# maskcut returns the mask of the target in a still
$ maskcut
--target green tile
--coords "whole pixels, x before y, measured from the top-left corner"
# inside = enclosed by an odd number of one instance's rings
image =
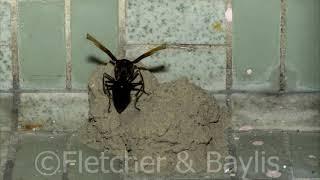
[[[280,0],[233,0],[233,62],[234,70],[233,74],[234,84],[233,89],[250,90],[278,90],[279,78],[280,38]],[[250,68],[253,73],[246,73]]]
[[[293,91],[296,90],[320,90],[320,39],[320,0],[309,0],[305,1],[295,0],[288,0],[287,25],[287,46],[286,65],[288,84],[288,89]]]
[[[71,136],[69,140],[68,147],[68,151],[77,152],[76,155],[70,156],[77,159],[81,152],[82,161],[73,164],[68,166],[67,170],[67,174],[68,180],[86,180],[90,179],[99,180],[121,180],[120,173],[112,172],[112,168],[117,170],[121,169],[119,161],[113,161],[116,163],[111,164],[111,160],[114,156],[100,150],[93,149],[82,143],[80,137],[76,136]],[[92,158],[98,159],[98,164],[95,166],[93,165],[88,168],[82,167],[80,172],[79,169],[80,163],[84,163],[88,158],[94,159]],[[105,157],[104,161],[100,156],[101,157]]]
[[[12,176],[12,180],[25,180],[29,179],[38,180],[53,180],[62,179],[63,169],[63,155],[66,148],[67,139],[67,135],[61,134],[57,135],[47,134],[36,134],[27,133],[19,135],[19,144],[17,145],[17,149]]]
[[[117,33],[118,31],[118,1],[116,0],[101,1],[101,0],[75,0],[71,2],[71,20],[72,42],[72,82],[73,88],[79,89],[83,89],[87,88],[87,86],[90,74],[92,73],[96,65],[88,62],[88,56],[94,56],[102,60],[108,59],[108,56],[100,50],[94,46],[91,42],[86,39],[86,33],[89,33],[101,42],[110,50],[116,55],[118,35]]]
[[[19,59],[20,63],[21,74],[20,78],[22,87],[30,89],[40,89],[65,88],[65,71],[66,58],[64,24],[64,1],[62,0],[41,1],[39,0],[33,1],[19,0],[18,7],[19,9],[18,26],[19,24],[18,35]]]
[[[247,132],[237,132],[233,135],[234,137],[233,144],[234,142],[237,161],[238,159],[237,165],[234,169],[236,172],[236,177],[246,179],[259,179],[263,180],[272,179],[273,176],[276,179],[291,179],[292,170],[287,144],[288,144],[286,134],[282,132],[262,131],[249,131]]]
[[[318,132],[292,132],[290,135],[290,149],[292,158],[293,168],[293,174],[295,178],[303,178],[307,179],[316,178],[320,178],[320,133]]]
[[[116,180],[121,179],[120,174],[110,173],[102,171],[102,167],[105,170],[112,170],[109,166],[110,162],[108,159],[104,159],[104,164],[102,164],[101,154],[99,150],[92,149],[81,143],[79,137],[74,135],[61,133],[60,134],[44,133],[20,133],[18,136],[19,142],[16,146],[15,160],[13,169],[12,180],[25,180],[29,179],[38,180],[44,180],[42,179],[51,180],[63,179],[76,180],[99,179],[104,180],[109,179]],[[93,166],[86,162],[88,159],[93,157],[98,158],[99,166]],[[0,142],[8,143],[4,138],[8,137],[7,135],[0,132]],[[116,162],[114,166],[115,169],[120,169],[120,165]],[[89,172],[95,168],[100,172],[94,173]],[[104,154],[106,158],[113,158],[108,154]],[[90,168],[85,168],[87,163]],[[63,167],[65,163],[67,163],[67,167]],[[7,148],[0,149],[7,151]],[[67,162],[73,161],[75,164]]]

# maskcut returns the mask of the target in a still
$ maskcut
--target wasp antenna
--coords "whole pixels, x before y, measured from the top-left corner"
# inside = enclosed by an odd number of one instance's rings
[[[109,50],[104,46],[97,40],[92,36],[88,33],[87,34],[87,39],[93,42],[96,47],[97,47],[108,55],[111,59],[111,61],[115,62],[116,60],[117,62],[117,58],[112,54],[110,50]]]
[[[160,50],[168,48],[167,47],[167,45],[165,44],[163,44],[159,46],[150,50],[137,58],[137,59],[134,60],[133,63],[137,63],[143,59],[150,56],[156,52]]]

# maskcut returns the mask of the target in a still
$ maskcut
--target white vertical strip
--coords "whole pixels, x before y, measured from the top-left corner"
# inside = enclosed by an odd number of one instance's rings
[[[13,85],[13,89],[19,89],[19,70],[18,51],[18,45],[17,41],[18,31],[18,0],[11,0],[11,38],[12,36],[11,42],[12,60],[12,67]]]
[[[226,64],[226,89],[229,90],[232,88],[233,80],[233,74],[232,67],[233,69],[232,60],[232,18],[232,0],[226,0],[225,16],[226,26],[227,26],[226,31],[226,46],[227,44],[226,51],[226,59],[227,57]]]
[[[70,24],[71,18],[71,0],[65,0],[65,32],[66,50],[66,88],[67,90],[71,90],[72,88],[72,64],[71,45],[71,22]]]
[[[280,3],[281,1],[280,26],[280,83],[280,92],[284,92],[286,89],[287,84],[286,79],[285,71],[286,71],[285,67],[286,51],[286,30],[287,22],[286,24],[287,18],[286,19],[287,13],[287,0],[281,0]]]
[[[126,18],[127,4],[127,0],[119,0],[118,3],[118,11],[119,9],[118,16],[118,36],[118,58],[121,59],[125,57],[125,53],[126,37]]]

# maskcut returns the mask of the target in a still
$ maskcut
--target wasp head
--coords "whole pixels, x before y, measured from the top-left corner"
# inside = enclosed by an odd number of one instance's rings
[[[116,81],[117,80],[122,81],[122,80],[125,81],[129,79],[134,72],[134,64],[130,61],[126,59],[124,59],[116,61],[114,71]]]

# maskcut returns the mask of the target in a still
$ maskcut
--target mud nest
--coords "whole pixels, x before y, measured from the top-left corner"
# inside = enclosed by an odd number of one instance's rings
[[[146,156],[158,157],[159,156],[167,158],[161,165],[161,172],[172,172],[177,162],[177,155],[181,152],[188,152],[189,158],[193,160],[193,166],[196,171],[202,171],[206,169],[206,160],[208,151],[216,151],[224,155],[228,154],[224,132],[229,125],[225,110],[218,106],[214,97],[210,96],[207,92],[183,79],[172,82],[159,84],[154,75],[147,71],[141,72],[144,78],[146,91],[151,95],[143,95],[137,104],[141,111],[135,109],[132,101],[125,111],[120,114],[118,114],[112,105],[111,112],[108,112],[108,97],[103,93],[102,84],[103,73],[107,72],[108,74],[112,75],[113,68],[110,64],[106,66],[99,66],[91,78],[89,84],[90,121],[86,125],[81,131],[82,139],[85,143],[108,151],[115,155],[124,155],[124,152],[139,159]]]

